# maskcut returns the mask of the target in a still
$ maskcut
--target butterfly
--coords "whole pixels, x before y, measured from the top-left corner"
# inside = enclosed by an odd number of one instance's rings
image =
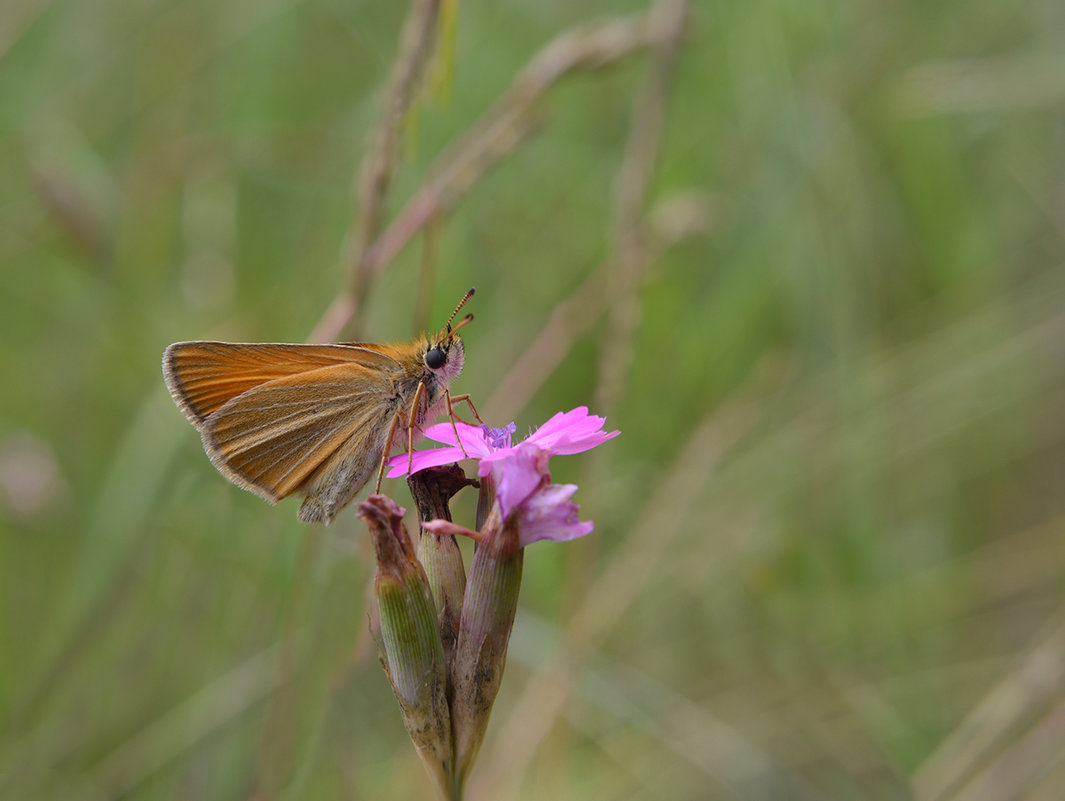
[[[294,493],[305,497],[297,516],[303,522],[329,524],[368,482],[376,470],[379,491],[386,460],[397,444],[410,451],[422,426],[445,411],[455,419],[454,404],[465,401],[478,421],[479,417],[468,395],[451,396],[448,388],[464,367],[464,345],[457,332],[474,318],[469,314],[453,327],[452,320],[476,291],[471,287],[451,315],[444,329],[437,335],[424,334],[407,343],[251,344],[198,341],[172,343],[162,355],[164,381],[177,405],[199,432],[209,460],[227,480],[273,503]]]

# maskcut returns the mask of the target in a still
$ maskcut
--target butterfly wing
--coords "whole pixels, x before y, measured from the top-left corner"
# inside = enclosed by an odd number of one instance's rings
[[[223,405],[251,389],[279,379],[329,367],[353,363],[374,370],[394,371],[399,367],[394,359],[378,350],[358,344],[244,344],[214,342],[180,342],[167,347],[163,357],[163,373],[168,388],[178,406],[190,421],[202,431],[205,420]]]
[[[389,376],[359,363],[347,362],[273,379],[248,389],[211,411],[199,424],[204,446],[213,464],[232,482],[274,503],[294,491],[317,469],[348,443],[366,441],[363,449],[379,449],[377,431],[386,429],[394,410],[390,402],[392,383]]]

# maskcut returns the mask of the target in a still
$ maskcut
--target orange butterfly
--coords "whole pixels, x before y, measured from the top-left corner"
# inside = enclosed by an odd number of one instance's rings
[[[172,343],[163,354],[162,367],[167,387],[180,409],[200,432],[205,450],[215,466],[229,481],[273,503],[296,492],[306,497],[297,514],[300,521],[328,523],[366,484],[376,469],[378,491],[389,453],[396,442],[410,450],[421,427],[445,410],[454,418],[453,404],[465,401],[480,420],[467,395],[451,397],[447,388],[464,366],[464,346],[456,332],[474,318],[470,314],[452,328],[453,317],[474,294],[472,287],[455,309],[443,331],[435,337],[425,334],[406,344],[239,344],[199,341]]]

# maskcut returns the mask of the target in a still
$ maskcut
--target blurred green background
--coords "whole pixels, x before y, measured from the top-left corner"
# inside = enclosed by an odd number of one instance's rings
[[[531,547],[508,669],[471,788],[471,799],[1059,799],[1065,782],[1065,469],[1065,6],[1060,1],[890,2],[696,2],[667,99],[664,134],[640,229],[652,246],[631,270],[616,250],[617,178],[651,55],[562,80],[549,94],[533,134],[437,225],[430,322],[435,329],[468,286],[476,284],[465,371],[453,388],[473,394],[493,423],[529,428],[558,410],[588,404],[624,434],[596,452],[554,460],[555,479],[582,484],[578,499],[597,532],[579,543]],[[365,631],[371,557],[363,528],[349,509],[327,531],[299,525],[294,500],[273,508],[221,479],[163,387],[159,356],[172,340],[303,341],[345,283],[342,254],[356,213],[351,192],[395,51],[404,5],[377,1],[13,0],[0,7],[0,346],[6,379],[0,398],[0,592],[0,797],[16,799],[425,799],[431,795]],[[409,200],[436,156],[493,102],[538,48],[574,24],[646,10],[644,3],[463,1],[457,10],[452,71],[409,120],[388,214]],[[428,293],[419,239],[374,282],[359,333],[384,342],[413,334],[419,286]],[[385,489],[408,505],[405,485]]]

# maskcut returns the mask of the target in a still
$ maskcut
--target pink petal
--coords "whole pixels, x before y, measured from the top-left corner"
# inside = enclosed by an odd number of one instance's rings
[[[620,431],[606,433],[601,430],[606,422],[605,418],[589,414],[587,407],[578,407],[568,412],[556,414],[525,441],[534,443],[556,455],[567,455],[589,450],[618,435]]]
[[[527,438],[526,441],[532,441],[542,445],[548,445],[575,423],[585,418],[588,414],[588,408],[581,406],[567,412],[559,412],[554,415]]]
[[[585,536],[593,530],[594,526],[592,522],[581,522],[578,517],[579,506],[570,500],[578,488],[576,485],[544,485],[529,497],[519,509],[519,536],[522,547],[541,540],[566,541]]]
[[[547,471],[548,454],[537,446],[522,442],[517,447],[498,453],[503,454],[503,458],[490,461],[489,466],[496,483],[496,498],[504,519],[537,489],[549,475]]]
[[[412,474],[431,467],[451,464],[461,460],[466,457],[458,447],[446,447],[415,451],[410,461],[407,453],[398,454],[389,458],[386,465],[390,468],[386,474],[386,478],[398,478],[408,473],[408,464],[410,464]]]
[[[426,468],[454,463],[466,458],[479,459],[491,453],[491,449],[485,440],[483,432],[480,428],[456,421],[454,430],[450,422],[437,424],[427,427],[423,432],[425,437],[449,446],[444,448],[433,448],[414,452],[410,473],[415,473]],[[397,478],[407,474],[408,454],[404,453],[388,458],[387,463],[390,469],[386,475],[389,478]],[[458,431],[464,450],[456,446],[455,430]]]
[[[459,439],[467,454],[473,458],[479,458],[492,452],[491,448],[485,440],[482,430],[477,426],[473,426],[456,420],[453,428],[451,422],[438,423],[427,427],[423,432],[425,437],[439,443],[451,446],[456,446],[455,431],[459,432]]]
[[[621,431],[605,432],[599,430],[605,420],[599,417],[599,422],[595,424],[595,430],[585,432],[579,431],[570,433],[570,435],[559,440],[552,449],[552,453],[556,455],[568,455],[589,450],[619,435]]]

